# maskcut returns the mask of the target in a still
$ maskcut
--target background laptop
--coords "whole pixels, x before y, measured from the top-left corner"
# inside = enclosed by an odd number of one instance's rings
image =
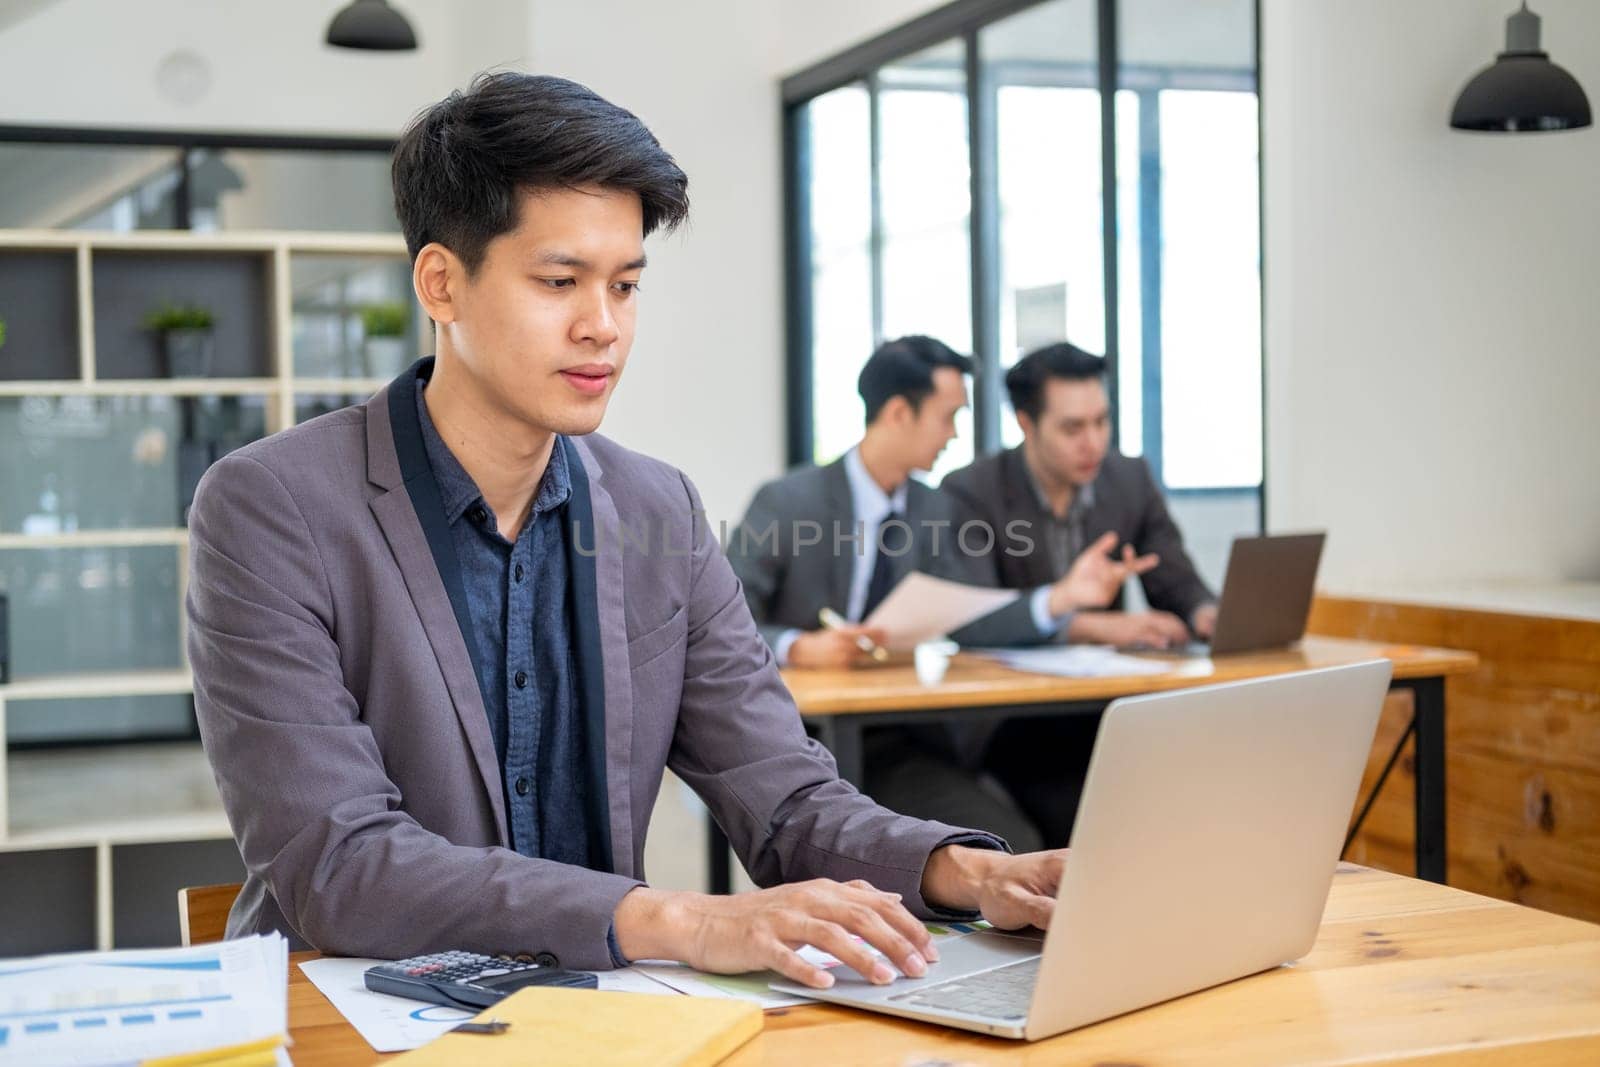
[[[1198,646],[1198,651],[1216,655],[1284,647],[1298,641],[1304,634],[1313,597],[1315,580],[1326,536],[1323,532],[1305,534],[1241,537],[1233,541],[1220,598],[1214,634],[1208,644]]]
[[[1098,735],[1051,927],[1043,939],[987,931],[940,943],[941,959],[923,979],[899,978],[886,986],[873,986],[848,967],[837,967],[834,987],[821,991],[781,981],[774,990],[1007,1037],[1041,1038],[1298,959],[1314,942],[1390,676],[1387,660],[1235,683],[1118,700],[1107,709]]]

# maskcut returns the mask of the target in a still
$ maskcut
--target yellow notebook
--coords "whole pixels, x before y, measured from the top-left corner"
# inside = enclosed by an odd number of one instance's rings
[[[511,1024],[502,1034],[447,1033],[427,1045],[399,1057],[392,1062],[403,1067],[520,1067],[570,1064],[585,1067],[667,1067],[706,1067],[719,1062],[761,1031],[763,1016],[758,1006],[744,1001],[575,989],[530,987],[519,991],[480,1014],[478,1020],[498,1019]]]

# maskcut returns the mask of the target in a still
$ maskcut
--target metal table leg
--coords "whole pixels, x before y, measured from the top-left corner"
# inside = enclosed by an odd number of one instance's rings
[[[1415,849],[1417,877],[1442,884],[1447,882],[1445,685],[1443,677],[1417,679],[1410,684],[1414,700],[1416,731]]]
[[[709,892],[718,895],[731,893],[731,858],[729,841],[708,809],[706,818],[707,830],[708,865],[708,878]]]

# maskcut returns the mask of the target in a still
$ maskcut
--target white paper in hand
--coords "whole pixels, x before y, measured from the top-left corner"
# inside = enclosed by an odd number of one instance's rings
[[[1017,591],[970,585],[913,572],[901,580],[862,624],[868,627],[880,629],[886,634],[886,647],[892,650],[910,650],[920,642],[945,636],[1009,604],[1022,594]]]

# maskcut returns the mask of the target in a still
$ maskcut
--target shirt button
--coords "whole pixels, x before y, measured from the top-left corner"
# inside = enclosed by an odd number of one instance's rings
[[[481,505],[473,508],[470,514],[472,521],[480,525],[486,523],[488,519],[488,514],[486,509]]]
[[[514,784],[515,793],[520,796],[526,796],[529,792],[531,788],[530,780],[526,777],[519,777]]]
[[[515,582],[520,583],[524,577],[524,567],[520,563],[515,565],[513,573],[514,579]]]
[[[517,688],[525,688],[528,680],[527,672],[519,670],[514,677],[514,682]]]

